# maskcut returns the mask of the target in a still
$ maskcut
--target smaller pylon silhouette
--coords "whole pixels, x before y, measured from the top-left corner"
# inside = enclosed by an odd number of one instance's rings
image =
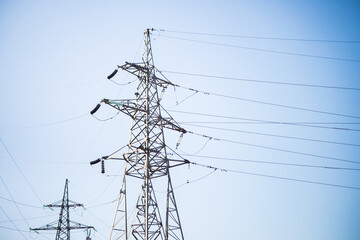
[[[77,229],[94,229],[94,226],[87,226],[70,220],[69,208],[72,207],[72,208],[79,207],[84,207],[83,204],[77,203],[69,200],[68,189],[68,179],[66,179],[63,197],[63,199],[56,202],[48,205],[44,205],[44,207],[55,208],[53,207],[61,208],[59,216],[59,220],[45,225],[41,227],[37,228],[29,228],[36,232],[40,230],[55,230],[57,231],[55,240],[70,240],[70,230]],[[89,239],[89,236],[86,238]]]

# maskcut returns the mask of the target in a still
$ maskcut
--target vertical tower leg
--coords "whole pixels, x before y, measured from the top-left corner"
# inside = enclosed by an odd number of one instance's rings
[[[167,198],[166,219],[165,236],[165,240],[175,239],[178,240],[183,240],[184,238],[181,225],[177,207],[174,193],[170,176],[170,172],[168,175],[168,181]]]
[[[127,225],[127,208],[126,187],[126,175],[124,174],[122,185],[119,195],[117,203],[117,206],[112,226],[110,234],[109,240],[127,240],[128,238]],[[126,173],[126,169],[125,167],[125,171]]]

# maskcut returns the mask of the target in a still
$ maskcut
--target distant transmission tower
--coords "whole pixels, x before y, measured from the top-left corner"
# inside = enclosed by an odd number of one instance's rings
[[[94,227],[90,226],[83,225],[79,223],[70,220],[69,209],[70,207],[74,208],[77,207],[83,207],[83,204],[76,203],[68,199],[68,179],[66,179],[63,197],[63,199],[56,202],[52,204],[46,205],[44,207],[54,208],[53,207],[61,208],[59,216],[59,220],[45,225],[41,227],[37,228],[31,228],[30,230],[36,231],[43,230],[55,230],[57,231],[55,240],[70,240],[70,230],[79,229],[94,229]],[[88,235],[87,239],[90,239]]]
[[[165,128],[177,131],[183,134],[187,131],[180,127],[173,118],[168,115],[165,116],[166,111],[160,106],[161,96],[159,96],[158,87],[162,88],[164,92],[166,87],[173,84],[167,80],[159,78],[155,75],[156,69],[154,65],[150,37],[150,32],[154,29],[147,29],[145,33],[144,48],[144,52],[142,56],[142,62],[138,64],[126,62],[124,65],[118,67],[108,78],[112,78],[120,68],[134,75],[138,78],[138,84],[135,95],[137,99],[131,100],[114,100],[104,99],[100,102],[107,104],[132,118],[132,125],[130,133],[130,140],[128,146],[128,151],[123,155],[126,165],[122,186],[120,192],[116,211],[110,235],[110,239],[123,239],[127,240],[133,237],[138,240],[171,239],[183,240],[184,238],[170,175],[169,168],[188,163],[188,161],[180,160],[172,160],[168,158],[163,128]],[[130,230],[127,221],[129,214],[127,207],[127,199],[126,180],[129,176],[143,180],[142,181],[141,193],[137,200],[136,209],[135,220],[130,226]],[[167,185],[166,204],[166,215],[165,222],[162,222],[158,203],[155,196],[155,192],[153,186],[153,179],[165,176]],[[104,170],[104,161],[109,157],[105,157],[91,162],[92,165],[101,161],[102,165],[102,173]],[[91,113],[93,114],[99,109],[100,105],[99,103]]]

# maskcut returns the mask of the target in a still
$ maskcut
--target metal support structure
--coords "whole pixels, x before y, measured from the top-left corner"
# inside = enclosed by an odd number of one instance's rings
[[[161,98],[158,93],[158,87],[164,89],[168,86],[173,84],[167,80],[163,80],[155,75],[156,71],[153,60],[150,35],[151,29],[147,29],[145,33],[144,48],[144,52],[142,56],[142,62],[137,64],[127,62],[118,68],[126,71],[134,75],[138,78],[138,83],[135,95],[136,99],[118,100],[103,99],[101,102],[106,104],[124,113],[132,118],[132,124],[130,132],[130,138],[128,146],[128,151],[124,154],[124,158],[126,165],[122,187],[120,191],[117,207],[109,239],[122,239],[126,240],[133,238],[138,240],[173,239],[184,239],[169,170],[172,167],[182,165],[188,163],[185,161],[168,159],[167,154],[164,133],[164,128],[174,130],[183,134],[187,131],[180,127],[172,117],[166,114],[162,115],[163,110],[160,104]],[[126,202],[127,197],[126,182],[126,177],[134,177],[142,180],[141,192],[136,205],[135,221],[129,226],[127,222],[128,212]],[[153,183],[154,178],[165,177],[167,184],[166,207],[166,214],[165,223],[161,219],[159,206],[156,198]],[[99,109],[100,104],[90,113],[93,114]],[[108,78],[112,78],[117,73],[116,69]]]
[[[127,213],[126,209],[127,209],[126,188],[126,175],[124,175],[123,180],[122,187],[121,187],[118,199],[117,204],[116,210],[112,226],[110,234],[110,240],[112,236],[113,239],[127,239],[128,234],[127,227]]]
[[[37,228],[31,228],[30,230],[36,231],[43,230],[56,230],[56,236],[55,240],[70,240],[70,230],[79,229],[94,229],[94,226],[87,226],[70,220],[70,216],[69,209],[71,206],[72,208],[79,207],[84,207],[83,204],[77,203],[69,200],[68,188],[68,179],[66,179],[63,197],[62,199],[52,204],[44,205],[44,207],[55,208],[61,208],[59,216],[59,220],[45,225],[41,227]]]

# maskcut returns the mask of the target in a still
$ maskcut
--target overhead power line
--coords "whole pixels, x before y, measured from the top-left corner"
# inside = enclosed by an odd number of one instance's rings
[[[7,191],[11,198],[13,203],[15,203],[15,205],[19,212],[22,217],[23,221],[24,220],[28,227],[30,227],[28,223],[28,222],[24,216],[17,203],[14,199],[12,195],[7,186],[3,180],[1,176],[0,177],[0,178]]]
[[[14,203],[15,203],[19,205],[25,206],[33,208],[42,208],[42,207],[31,205],[15,201],[7,198],[3,197],[0,196],[0,200],[1,199]]]
[[[41,124],[37,125],[30,126],[18,127],[11,127],[9,128],[18,129],[22,129],[35,128],[44,127],[48,126],[55,125],[71,121],[84,117],[90,115],[89,113],[85,114],[84,114],[70,118],[54,122]]]
[[[275,124],[278,122],[263,122],[245,121],[188,121],[184,122],[180,122],[178,123],[185,124]],[[301,121],[297,122],[283,122],[281,123],[292,124],[305,124],[324,125],[359,125],[360,123],[360,122],[312,122]]]
[[[117,201],[117,199],[115,199],[109,202],[99,204],[88,207],[87,208],[87,209],[94,208],[101,206],[107,205],[113,203]]]
[[[360,60],[354,59],[342,58],[325,56],[306,54],[293,52],[281,51],[273,50],[258,48],[242,46],[229,44],[219,43],[201,40],[198,40],[180,37],[176,37],[165,35],[161,35],[161,36],[166,38],[179,40],[193,42],[211,45],[228,47],[242,49],[256,51],[271,53],[289,55],[304,57],[308,57],[312,58],[323,59],[341,61],[358,63]]]
[[[174,112],[186,114],[202,116],[218,118],[229,119],[239,120],[252,121],[255,123],[266,124],[274,124],[285,125],[296,126],[305,127],[320,128],[336,130],[358,131],[360,131],[359,129],[354,129],[339,127],[332,127],[324,126],[312,125],[303,123],[289,122],[271,121],[258,119],[246,118],[231,116],[217,115],[213,114],[201,113],[197,113],[185,111],[173,110],[167,110],[170,112]],[[187,122],[178,122],[181,123],[189,123]],[[316,124],[318,123],[313,123]]]
[[[189,162],[192,164],[198,166],[212,169],[219,170],[223,172],[235,173],[249,175],[263,177],[276,179],[283,180],[292,181],[296,182],[313,184],[333,187],[344,188],[356,190],[360,190],[360,187],[356,187],[343,185],[328,183],[313,181],[305,180],[301,179],[284,177],[272,175],[258,173],[243,171],[238,170],[221,168],[208,165],[205,165],[193,162]]]
[[[28,180],[25,176],[15,160],[6,146],[2,139],[0,137],[0,140],[3,146],[13,162],[21,174],[22,176],[25,180],[34,194],[38,199],[41,203],[43,205],[44,205],[40,198]]]
[[[271,150],[289,153],[301,155],[318,158],[327,159],[337,161],[360,164],[360,162],[339,158],[332,157],[314,154],[296,151],[279,148],[266,146],[262,145],[249,143],[226,139],[218,138],[202,134],[196,133],[191,131],[187,131],[187,133],[194,135],[195,135],[209,139],[213,139],[213,140],[231,143],[238,144],[246,146],[261,148]]]
[[[12,230],[20,232],[29,232],[25,230],[20,230],[16,228],[11,228],[3,226],[0,226],[0,228],[7,229],[8,230]]]
[[[291,163],[277,162],[271,161],[255,160],[247,159],[235,158],[231,158],[216,156],[199,155],[195,154],[188,154],[184,153],[186,154],[182,154],[182,156],[186,156],[200,158],[210,159],[221,160],[239,162],[247,163],[262,164],[271,165],[286,166],[297,167],[312,168],[316,168],[328,170],[344,170],[359,171],[360,169],[360,168],[348,168],[333,166],[317,165],[303,164]]]
[[[337,142],[324,140],[305,138],[297,137],[281,135],[274,134],[270,134],[257,132],[247,131],[232,129],[223,128],[208,126],[199,125],[195,124],[189,124],[183,123],[183,125],[193,126],[196,127],[212,129],[226,131],[242,133],[258,135],[274,137],[291,139],[298,140],[315,142],[332,144],[343,145],[358,147],[360,147],[360,144],[349,143]]]
[[[269,81],[254,79],[243,78],[231,77],[220,76],[192,73],[173,71],[168,71],[164,70],[161,72],[167,73],[185,75],[192,76],[209,78],[222,79],[236,81],[241,81],[257,83],[271,84],[284,85],[302,87],[323,88],[329,89],[350,90],[356,90],[356,91],[360,90],[360,88],[346,87],[335,86],[319,85],[308,84],[298,83],[283,82],[273,81]]]
[[[174,84],[175,87],[183,88],[184,89],[195,92],[199,92],[204,94],[207,95],[211,95],[226,98],[237,100],[239,100],[249,102],[266,105],[291,109],[304,111],[322,114],[337,116],[352,118],[360,119],[360,117],[351,115],[337,113],[312,109],[305,108],[292,106],[281,104],[274,103],[263,101],[233,96],[211,92],[204,91]]]
[[[236,38],[252,39],[269,40],[290,41],[312,42],[335,43],[360,43],[360,41],[354,40],[340,40],[322,39],[318,39],[298,38],[278,37],[255,36],[248,35],[244,35],[224,34],[214,33],[194,32],[184,31],[164,30],[160,30],[158,31],[180,34],[194,35],[209,36],[219,37]]]
[[[47,218],[52,217],[58,215],[56,212],[55,214],[49,215],[45,215],[41,216],[33,217],[26,218],[26,220],[36,219],[43,218]],[[13,222],[24,221],[24,219],[12,219]],[[9,222],[11,221],[0,221],[0,223],[4,223]]]
[[[326,111],[322,111],[313,109],[298,107],[281,104],[251,99],[233,96],[211,92],[201,90],[187,87],[176,84],[171,83],[163,74],[160,70],[156,69],[156,71],[160,73],[172,86],[182,88],[192,92],[196,93],[200,92],[206,95],[211,95],[220,97],[249,102],[279,107],[310,112],[322,114],[338,116],[352,118],[360,119],[360,117],[358,116],[349,115],[331,112]]]
[[[297,182],[304,183],[334,187],[351,189],[356,190],[360,190],[360,187],[356,187],[343,185],[313,181],[305,180],[301,179],[284,177],[273,175],[264,174],[251,172],[237,170],[225,168],[222,168],[209,165],[202,164],[190,161],[180,155],[175,151],[168,146],[167,146],[173,153],[182,159],[188,161],[189,163],[190,164],[198,166],[215,170],[215,171],[218,170],[222,172],[235,173],[247,175],[257,176],[261,177],[272,178],[280,180],[292,181]]]
[[[16,225],[12,220],[6,213],[1,206],[0,208],[11,223],[12,223],[16,230],[17,231],[21,234],[24,239],[26,240],[26,238],[23,233],[21,229],[20,231]]]

